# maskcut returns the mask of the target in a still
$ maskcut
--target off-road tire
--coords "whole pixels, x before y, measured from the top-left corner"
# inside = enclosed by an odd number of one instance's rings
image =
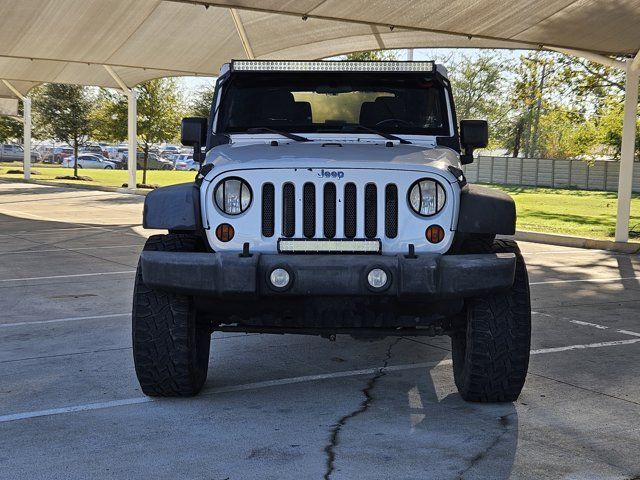
[[[136,374],[143,392],[150,396],[194,396],[200,391],[206,379],[209,359],[210,339],[210,330],[206,323],[198,322],[198,315],[191,297],[153,289],[145,285],[138,265],[136,276],[133,301],[132,324],[133,353]],[[182,251],[194,252],[202,250],[202,241],[197,237],[186,234],[152,235],[146,242],[144,250],[175,252]]]
[[[461,253],[514,253],[517,259],[514,285],[509,291],[480,298],[474,298],[466,301],[466,316],[463,320],[461,329],[452,335],[452,350],[454,377],[456,385],[463,399],[474,402],[511,402],[517,399],[523,387],[528,369],[531,329],[531,315],[529,285],[526,266],[516,242],[486,238],[470,238],[463,246]]]

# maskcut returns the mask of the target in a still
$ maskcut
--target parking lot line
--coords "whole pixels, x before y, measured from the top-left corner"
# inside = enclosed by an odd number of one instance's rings
[[[29,277],[6,279],[0,279],[0,282],[13,282],[22,281],[45,280],[53,279],[72,278],[81,277],[102,276],[113,275],[128,274],[135,273],[135,270],[127,270],[129,271],[105,272],[90,273],[80,274],[59,275],[53,276]]]
[[[547,313],[532,311],[532,315],[538,315],[550,318],[554,318],[566,321],[577,325],[593,327],[602,330],[611,329],[611,327],[594,323],[571,319],[570,318],[558,315],[552,315]],[[635,332],[626,330],[614,329],[616,333],[633,336],[640,337],[640,333]]]
[[[22,254],[27,253],[31,254],[36,253],[41,253],[60,252],[69,251],[73,252],[76,251],[93,250],[112,249],[123,248],[142,247],[142,244],[129,244],[127,245],[115,245],[103,246],[81,247],[68,247],[64,248],[60,247],[50,248],[52,249],[32,250],[22,250],[16,251],[0,252],[0,255],[17,254]]]
[[[42,229],[35,231],[26,231],[26,230],[10,233],[12,234],[0,234],[0,237],[11,237],[17,235],[22,235],[20,236],[29,235],[40,236],[44,233],[51,233],[68,231],[85,230],[95,229],[102,230],[104,227],[88,226],[81,226],[79,227],[66,227],[58,228]]]
[[[122,313],[118,314],[113,314],[101,315],[89,316],[71,317],[65,318],[35,321],[16,322],[12,323],[0,324],[0,328],[14,327],[19,326],[42,324],[57,323],[97,319],[113,318],[122,317],[130,317],[131,313]]]
[[[110,408],[119,406],[123,406],[150,402],[154,400],[149,397],[138,397],[134,398],[125,399],[74,406],[51,409],[6,415],[0,417],[0,423],[31,418],[43,417],[68,413]]]
[[[598,283],[599,282],[607,282],[629,280],[640,279],[640,275],[637,276],[623,277],[592,278],[588,279],[579,279],[557,280],[553,280],[537,282],[530,282],[531,286],[539,285],[554,284],[571,283],[590,282]]]
[[[203,391],[201,396],[218,394],[296,384],[329,379],[341,378],[373,374],[380,371],[380,367],[345,371],[280,379],[215,388]],[[49,409],[9,414],[0,416],[0,423],[41,417],[45,417],[77,412],[96,410],[138,404],[153,402],[158,400],[150,397],[134,397],[132,398]],[[603,342],[539,349],[531,351],[531,355],[545,354],[592,348],[600,348],[614,346],[634,344],[640,342],[640,338]],[[452,364],[450,358],[436,362],[429,362],[394,365],[384,368],[388,372],[409,370],[423,368],[433,368]]]
[[[625,345],[634,344],[640,342],[640,338],[635,338],[633,339],[619,340],[603,342],[599,342],[590,344],[582,344],[548,348],[535,350],[531,352],[532,355],[539,354],[554,353],[575,350],[593,348],[597,348],[621,345]]]
[[[635,332],[626,330],[617,330],[618,333],[634,336],[640,337],[640,333]]]

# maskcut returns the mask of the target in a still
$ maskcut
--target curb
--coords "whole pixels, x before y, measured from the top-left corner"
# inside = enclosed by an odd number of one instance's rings
[[[553,245],[576,248],[604,250],[630,254],[640,253],[640,243],[628,243],[605,240],[600,240],[574,236],[517,230],[514,236],[499,236],[502,238],[508,238],[520,241]],[[10,179],[0,178],[0,182],[15,183],[30,183],[58,187],[67,187],[88,190],[93,190],[138,195],[145,196],[152,190],[142,189],[137,189],[131,190],[126,188],[79,184],[38,180]]]
[[[80,184],[68,182],[59,182],[31,179],[28,180],[22,179],[0,178],[0,182],[13,183],[24,183],[44,185],[47,186],[72,188],[86,190],[100,191],[139,195],[146,196],[152,189],[131,189],[120,187],[114,187],[99,185],[94,185]]]
[[[553,245],[576,248],[604,250],[630,254],[640,253],[640,243],[630,243],[601,240],[572,236],[528,231],[516,231],[515,235],[506,237],[521,241]]]

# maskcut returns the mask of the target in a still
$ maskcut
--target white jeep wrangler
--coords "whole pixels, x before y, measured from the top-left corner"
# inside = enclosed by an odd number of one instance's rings
[[[500,192],[467,184],[460,165],[473,161],[473,149],[486,146],[488,133],[486,121],[462,120],[458,129],[451,89],[444,68],[431,62],[279,61],[233,61],[220,71],[209,119],[187,118],[182,123],[182,144],[194,147],[194,158],[202,163],[195,182],[156,189],[147,196],[144,208],[144,228],[168,230],[167,234],[149,237],[139,262],[133,302],[133,350],[137,376],[145,394],[157,396],[185,396],[197,394],[206,380],[212,331],[317,334],[333,339],[339,333],[363,337],[401,335],[450,335],[455,382],[464,400],[487,402],[516,400],[527,374],[530,344],[530,300],[526,268],[516,243],[494,239],[497,234],[514,234],[516,217],[513,199]]]

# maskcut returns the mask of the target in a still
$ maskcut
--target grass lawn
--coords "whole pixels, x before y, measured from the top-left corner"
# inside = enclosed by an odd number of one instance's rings
[[[518,229],[542,232],[565,234],[598,239],[613,239],[615,231],[615,221],[617,205],[616,193],[578,190],[509,186],[492,186],[508,193],[515,199],[518,215]],[[76,183],[93,184],[121,187],[127,180],[127,170],[114,170],[80,169],[78,174],[92,177],[95,182],[72,182]],[[190,181],[194,179],[194,172],[162,171],[148,171],[147,176],[147,183],[151,184],[166,185]],[[40,173],[31,178],[51,181],[56,176],[72,174],[72,169],[38,164],[31,167]],[[640,239],[640,195],[635,194],[632,201],[631,212],[631,220],[632,238]],[[21,179],[22,175],[7,175],[6,170],[21,168],[20,162],[13,164],[0,164],[0,178],[10,178]],[[142,181],[142,172],[137,172],[138,183]],[[67,180],[62,183],[73,183]]]
[[[69,183],[101,185],[116,187],[120,187],[127,182],[128,171],[124,170],[78,169],[79,176],[87,176],[92,178],[93,182],[66,180],[55,180],[55,176],[60,176],[73,175],[73,168],[69,168],[44,164],[32,165],[32,170],[38,171],[39,175],[33,175],[31,179],[38,180],[54,181],[64,183]],[[191,181],[195,178],[195,172],[152,170],[147,171],[147,184],[167,185]],[[22,163],[3,164],[0,164],[0,178],[10,178],[21,179],[23,174],[7,174],[6,171],[14,169],[22,169]],[[137,171],[137,182],[142,184],[142,171]]]
[[[611,192],[510,186],[491,186],[510,194],[516,202],[518,218],[517,227],[520,230],[565,234],[598,239],[613,239],[615,232],[615,223],[617,207],[617,193]],[[632,198],[630,228],[632,232],[631,239],[640,239],[640,195],[634,194]]]

